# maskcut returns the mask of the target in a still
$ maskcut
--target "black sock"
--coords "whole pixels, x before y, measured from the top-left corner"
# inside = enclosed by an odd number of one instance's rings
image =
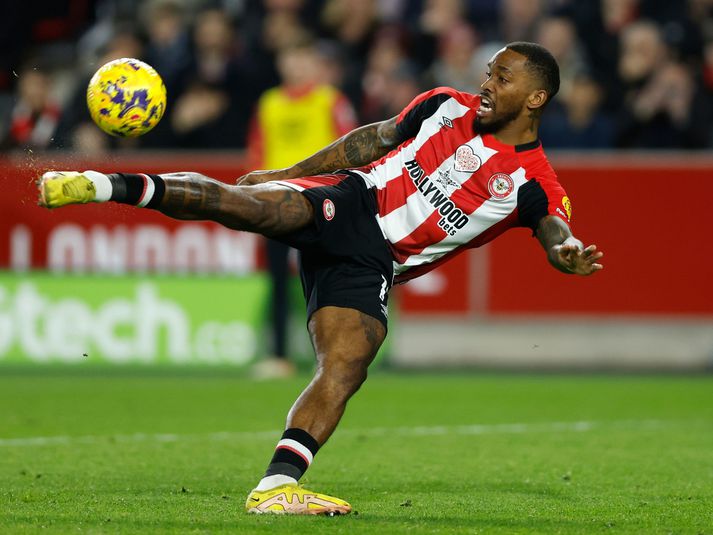
[[[288,476],[298,480],[300,479],[311,463],[319,448],[318,442],[308,433],[302,429],[294,428],[290,428],[284,432],[281,439],[278,443],[274,454],[265,474],[266,477],[272,475],[279,474]]]
[[[111,201],[149,208],[157,208],[160,204],[165,192],[165,184],[163,180],[159,175],[119,173],[108,174],[112,187]]]

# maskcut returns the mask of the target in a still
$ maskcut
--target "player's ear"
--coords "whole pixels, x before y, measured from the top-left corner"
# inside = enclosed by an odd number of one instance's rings
[[[528,97],[527,104],[528,108],[533,109],[539,109],[543,107],[547,101],[548,96],[546,91],[542,89],[538,89],[531,92]]]

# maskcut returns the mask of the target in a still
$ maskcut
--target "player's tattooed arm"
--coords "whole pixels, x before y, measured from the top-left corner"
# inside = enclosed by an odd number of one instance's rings
[[[398,144],[396,129],[396,116],[389,120],[359,128],[351,132],[342,138],[344,142],[343,157],[339,155],[338,159],[346,164],[341,167],[360,167],[368,164],[384,155]]]
[[[396,116],[388,120],[363,126],[352,131],[323,149],[289,168],[276,170],[254,171],[239,178],[236,184],[243,185],[252,185],[277,180],[283,180],[332,172],[340,169],[360,167],[366,165],[388,153],[392,149],[398,145],[399,141],[396,128]]]
[[[569,274],[590,275],[604,268],[598,261],[603,256],[603,252],[597,251],[596,245],[591,245],[585,248],[582,242],[573,236],[569,226],[559,218],[548,214],[540,220],[536,233],[537,237],[547,254],[550,264],[561,272]]]

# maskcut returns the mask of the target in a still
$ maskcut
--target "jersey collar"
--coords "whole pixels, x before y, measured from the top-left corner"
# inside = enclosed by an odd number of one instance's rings
[[[527,143],[516,145],[509,145],[499,141],[491,134],[483,134],[481,137],[485,146],[496,150],[500,152],[523,152],[539,148],[542,145],[539,139]]]

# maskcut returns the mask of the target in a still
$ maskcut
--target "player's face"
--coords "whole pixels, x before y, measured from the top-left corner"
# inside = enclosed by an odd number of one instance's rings
[[[533,89],[533,83],[532,76],[525,66],[526,58],[520,54],[508,49],[502,49],[496,53],[488,64],[487,79],[481,86],[481,104],[478,110],[475,122],[477,130],[481,133],[488,133],[497,132],[527,111],[527,99]]]

